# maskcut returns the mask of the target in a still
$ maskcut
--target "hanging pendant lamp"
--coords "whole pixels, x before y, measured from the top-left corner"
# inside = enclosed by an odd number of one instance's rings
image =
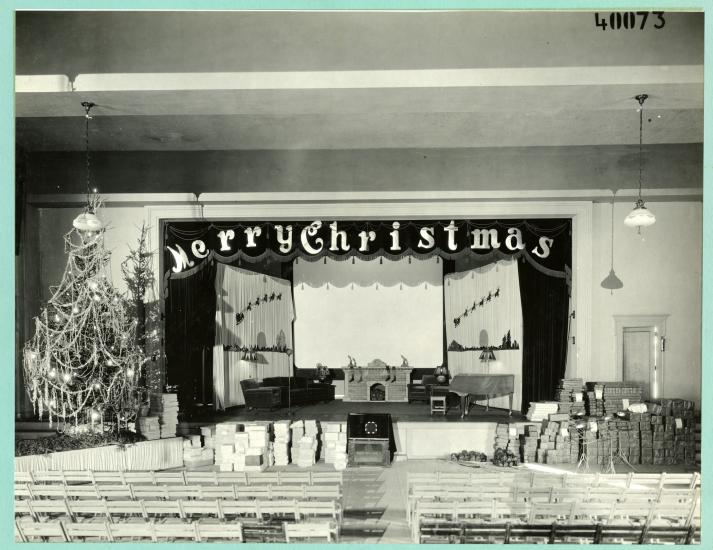
[[[614,290],[623,288],[623,283],[617,276],[614,270],[613,264],[614,252],[614,208],[615,192],[612,197],[611,210],[611,265],[609,274],[600,283],[602,288],[609,289],[612,295]]]
[[[90,158],[89,135],[89,122],[92,118],[90,115],[90,109],[96,105],[90,102],[82,102],[85,112],[85,149],[86,193],[87,203],[84,211],[73,220],[73,226],[86,238],[91,238],[94,234],[102,229],[103,225],[101,221],[96,215],[96,211],[99,201],[96,193],[96,189],[92,188],[91,181]]]
[[[654,224],[656,220],[655,216],[651,211],[647,209],[642,198],[642,155],[643,133],[643,104],[648,97],[647,93],[635,96],[639,103],[639,120],[640,124],[639,133],[639,167],[638,190],[638,198],[633,209],[626,217],[624,221],[625,225],[632,227],[636,227],[639,235],[642,227],[647,227]]]

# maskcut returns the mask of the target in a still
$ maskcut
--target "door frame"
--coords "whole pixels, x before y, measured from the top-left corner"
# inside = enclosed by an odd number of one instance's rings
[[[658,358],[656,362],[657,384],[657,398],[665,394],[664,390],[665,368],[665,344],[661,344],[666,340],[666,321],[669,315],[667,314],[659,314],[655,315],[614,315],[615,326],[616,358],[616,373],[620,381],[624,381],[623,370],[623,337],[624,329],[631,328],[640,328],[655,327],[658,331],[658,336],[659,340],[655,348]]]

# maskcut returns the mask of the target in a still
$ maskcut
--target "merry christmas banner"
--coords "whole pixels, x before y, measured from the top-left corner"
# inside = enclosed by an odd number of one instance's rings
[[[347,259],[355,256],[366,260],[381,256],[393,259],[406,255],[425,258],[437,255],[446,259],[455,259],[475,254],[485,260],[515,255],[522,256],[548,270],[562,273],[571,256],[571,219],[553,219],[548,220],[391,220],[365,221],[323,220],[278,222],[259,221],[241,222],[165,222],[163,250],[166,277],[188,275],[207,261],[215,260],[222,263],[257,262],[268,258],[280,261],[290,261],[297,257]]]

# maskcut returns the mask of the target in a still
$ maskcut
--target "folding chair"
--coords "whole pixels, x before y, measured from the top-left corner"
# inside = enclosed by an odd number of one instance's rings
[[[181,507],[183,511],[183,517],[188,518],[213,518],[224,519],[224,517],[218,500],[183,500],[181,503]]]
[[[68,498],[66,491],[66,486],[61,484],[35,484],[27,486],[33,499],[64,499]]]
[[[239,500],[254,499],[270,500],[272,497],[272,485],[234,485],[233,487],[235,498]]]
[[[134,499],[141,500],[146,500],[169,499],[169,494],[166,486],[142,485],[137,485],[131,484],[130,486]]]
[[[299,516],[298,521],[300,521],[304,518],[312,517],[315,518],[323,518],[328,517],[336,521],[338,525],[342,523],[342,512],[341,507],[338,502],[332,501],[301,501],[297,503],[297,511]]]
[[[114,523],[119,522],[125,522],[138,519],[149,520],[148,516],[145,511],[141,501],[129,500],[104,500],[104,507],[107,511],[110,522]]]
[[[192,522],[188,523],[154,523],[154,533],[156,538],[159,542],[163,541],[170,542],[182,540],[188,540],[195,541],[199,540],[197,525]]]
[[[541,503],[531,504],[531,512],[529,520],[529,524],[539,524],[544,523],[548,524],[559,523],[569,523],[572,518],[574,510],[574,502],[564,502],[560,503]]]
[[[617,525],[642,526],[646,524],[652,511],[653,503],[646,504],[639,502],[615,502],[609,522],[610,525]]]
[[[38,517],[36,517],[32,509],[31,505],[31,501],[28,499],[20,499],[14,501],[14,512],[16,517],[28,516],[32,518],[33,520],[38,521]]]
[[[515,501],[495,501],[493,508],[493,521],[514,524],[526,523],[529,519],[530,515],[530,506],[528,503]]]
[[[283,523],[285,539],[287,543],[296,542],[337,542],[337,538],[336,528],[328,522],[323,523]]]
[[[15,471],[14,477],[14,481],[15,485],[28,483],[32,484],[34,483],[34,479],[31,472]]]
[[[470,523],[475,522],[492,522],[495,509],[495,500],[486,500],[485,498],[481,501],[470,501],[463,503],[458,503],[455,508],[455,516],[456,520],[461,521],[466,520]]]
[[[197,486],[199,490],[201,499],[205,500],[228,499],[236,499],[236,494],[235,485],[225,484],[227,485],[203,485]]]
[[[134,499],[133,489],[133,485],[111,484],[98,484],[94,486],[97,494],[97,497],[109,500],[121,500]]]
[[[146,516],[148,517],[162,520],[179,518],[183,520],[184,516],[181,506],[181,501],[177,500],[142,500],[143,509]]]
[[[26,542],[50,542],[54,541],[69,542],[62,523],[57,521],[37,522],[30,520],[18,520],[15,520],[16,533],[21,541]]]
[[[257,505],[259,513],[259,517],[264,520],[284,519],[288,518],[294,521],[298,521],[299,517],[296,500],[286,500],[258,501]]]
[[[185,485],[187,484],[185,476],[183,471],[159,471],[154,473],[154,480],[156,484],[165,485]]]
[[[110,523],[105,521],[101,522],[95,522],[65,523],[64,528],[67,537],[70,542],[95,542],[106,541],[113,542],[113,538],[109,528]]]
[[[157,543],[157,538],[155,532],[155,526],[153,522],[145,522],[127,523],[121,522],[119,523],[113,523],[108,526],[111,536],[114,541],[124,541],[129,542],[150,540]]]
[[[31,515],[38,520],[55,518],[60,519],[66,519],[70,521],[74,521],[74,517],[68,506],[68,501],[56,499],[49,499],[47,500],[36,500],[29,503],[31,510]]]
[[[575,503],[574,509],[572,517],[572,523],[579,524],[589,524],[608,523],[612,515],[614,504],[613,502],[606,503],[600,502],[586,502],[582,501]]]
[[[222,501],[218,501],[223,515],[226,518],[259,518],[259,511],[257,501],[253,500],[226,500]]]
[[[204,541],[208,542],[216,540],[221,540],[238,543],[244,542],[242,524],[238,522],[216,523],[207,523],[199,521],[197,523],[198,541]]]
[[[75,499],[90,499],[94,500],[98,498],[97,486],[93,484],[87,484],[85,485],[67,485],[65,488],[65,493],[68,498]]]
[[[333,472],[309,472],[311,480],[310,481],[311,484],[335,484],[343,485],[343,473],[339,471],[335,471]]]
[[[54,483],[65,484],[66,480],[63,471],[59,470],[48,470],[46,471],[37,471],[32,473],[33,481],[36,484],[52,484]]]
[[[315,499],[341,500],[342,496],[341,489],[341,485],[319,484],[321,485],[303,486],[304,492],[304,498],[308,500]]]
[[[217,472],[217,479],[219,484],[227,484],[234,485],[232,484],[244,485],[248,484],[247,474],[244,472]]]
[[[279,472],[247,472],[247,483],[251,485],[260,484],[266,484],[275,485],[279,484]]]
[[[278,471],[276,483],[280,485],[289,484],[297,484],[308,485],[312,483],[312,476],[310,471],[300,471],[294,472]]]
[[[184,476],[186,484],[203,485],[218,485],[219,483],[218,472],[211,471],[207,472],[201,471],[185,471]]]

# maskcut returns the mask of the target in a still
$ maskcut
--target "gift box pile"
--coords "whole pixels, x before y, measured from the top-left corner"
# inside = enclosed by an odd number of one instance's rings
[[[536,425],[526,425],[524,428],[525,433],[520,436],[520,445],[521,458],[523,462],[535,462],[537,457],[537,451],[540,431],[540,427]]]
[[[542,422],[539,444],[537,451],[536,458],[537,462],[549,464],[577,463],[579,455],[579,439],[575,424],[566,413],[556,413],[549,415],[548,419]]]
[[[292,463],[302,467],[310,467],[316,463],[318,446],[318,430],[316,421],[312,420],[302,420],[291,423],[292,435]]]
[[[590,383],[592,388],[596,385],[603,385],[604,415],[613,415],[621,411],[625,411],[630,404],[639,403],[642,401],[642,387],[632,382],[594,382]]]
[[[160,438],[160,428],[158,416],[145,416],[138,418],[135,425],[137,432],[142,435],[148,440],[155,440]]]
[[[583,396],[583,388],[584,384],[582,378],[570,378],[568,379],[561,379],[557,388],[555,395],[555,399],[558,403],[558,412],[568,414],[577,414],[585,412],[585,406]]]
[[[290,422],[289,420],[274,421],[273,428],[274,439],[271,445],[269,463],[274,465],[283,466],[288,465],[290,460],[289,453],[289,447],[291,439]]]
[[[239,431],[239,426],[237,422],[224,422],[216,425],[215,440],[215,462],[219,467],[220,471],[263,471],[268,464],[269,423],[252,423],[244,425],[244,431]]]
[[[348,460],[347,449],[347,443],[346,422],[321,422],[322,434],[321,436],[324,461],[327,464],[332,464],[336,470],[342,470],[346,469]]]
[[[507,450],[516,455],[521,457],[520,448],[520,436],[525,434],[525,426],[517,426],[506,423],[498,423],[496,427],[494,446],[494,450],[500,449]]]
[[[542,421],[550,415],[558,412],[558,402],[552,401],[539,401],[537,402],[530,402],[526,416],[529,421],[535,422]]]
[[[184,465],[188,470],[211,465],[214,463],[214,453],[213,449],[202,445],[202,435],[192,435],[184,438],[183,445],[183,457]]]
[[[178,421],[178,407],[177,394],[166,393],[160,394],[150,394],[150,414],[158,416],[160,431],[160,438],[176,437],[176,429]]]
[[[587,415],[594,417],[599,417],[604,416],[604,405],[603,396],[604,386],[601,384],[594,383],[592,384],[587,384],[587,390],[584,396],[585,404],[585,411]]]

